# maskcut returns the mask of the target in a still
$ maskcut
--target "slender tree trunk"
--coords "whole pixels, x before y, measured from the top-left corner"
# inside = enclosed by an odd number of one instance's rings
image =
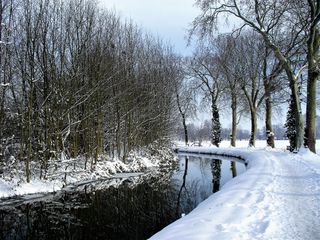
[[[212,119],[212,144],[216,146],[218,148],[221,141],[221,127],[219,113],[216,102],[217,101],[214,95],[211,96],[212,101],[211,105]]]
[[[187,147],[188,144],[188,133],[186,121],[186,117],[185,114],[182,109],[180,102],[180,95],[179,97],[177,86],[175,87],[176,95],[176,99],[179,112],[182,118],[182,121],[184,129],[185,143]]]
[[[251,116],[251,134],[249,142],[249,146],[255,146],[256,139],[257,125],[257,119],[256,110],[255,108],[251,108],[250,110]]]
[[[121,130],[120,127],[120,115],[119,110],[117,107],[116,114],[116,144],[117,154],[119,161],[121,158],[121,147],[120,130]]]
[[[185,114],[181,114],[182,116],[182,120],[184,129],[185,143],[187,147],[188,144],[188,133],[186,121],[185,116]]]
[[[237,98],[234,93],[232,96],[232,102],[231,106],[232,110],[232,125],[231,142],[231,146],[235,147],[236,145],[236,139],[237,123]]]
[[[267,145],[273,148],[275,147],[274,138],[274,136],[272,124],[272,104],[271,95],[269,89],[270,89],[268,85],[267,87],[268,84],[265,84],[265,98],[266,110],[266,115],[265,119],[266,129]]]
[[[231,142],[231,146],[234,147],[236,146],[236,139],[237,121],[237,98],[235,94],[232,94],[232,101],[231,105],[232,113],[232,125]],[[232,176],[234,177],[238,176],[237,175],[236,163],[233,161],[231,161],[231,166]]]
[[[274,136],[272,124],[272,106],[271,102],[269,98],[266,98],[266,120],[265,118],[266,129],[267,145],[273,148],[275,147]]]

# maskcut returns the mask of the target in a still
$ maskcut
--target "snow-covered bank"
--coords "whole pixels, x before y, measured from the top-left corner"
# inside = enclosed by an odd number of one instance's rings
[[[289,144],[289,140],[275,140],[275,147],[278,149],[283,149],[285,150]],[[249,146],[249,140],[237,140],[236,143],[236,147],[241,148],[245,148]],[[258,148],[265,148],[266,146],[266,140],[257,140],[255,146]],[[220,144],[220,147],[223,148],[227,148],[231,146],[230,143],[231,142],[227,140],[223,140]],[[201,144],[201,146],[206,147],[213,147],[213,146],[210,141],[202,141]],[[319,155],[320,151],[320,139],[316,140],[316,151]],[[182,141],[177,141],[176,144],[178,146],[185,146],[185,143]],[[191,147],[193,145],[197,145],[200,143],[198,142],[196,143],[190,143]]]
[[[151,238],[152,240],[161,239],[244,239],[299,239],[307,240],[320,239],[320,157],[306,150],[302,150],[297,154],[291,154],[284,150],[248,149],[229,148],[225,149],[193,147],[186,148],[192,152],[217,153],[239,156],[247,161],[248,165],[247,171],[230,181],[217,193],[208,198],[189,214],[168,226]]]
[[[152,169],[156,169],[161,166],[169,165],[173,164],[176,159],[171,149],[167,147],[161,147],[158,145],[152,145],[137,152],[131,152],[124,163],[122,160],[112,159],[107,156],[100,156],[96,164],[83,158],[69,159],[64,158],[57,160],[53,160],[49,162],[49,166],[45,177],[40,178],[40,169],[36,167],[36,163],[32,163],[31,167],[32,171],[32,178],[29,184],[26,182],[24,170],[24,163],[12,159],[12,162],[7,164],[0,175],[0,198],[5,198],[20,195],[39,193],[55,192],[65,188],[100,179],[107,179],[111,177],[123,177],[123,174],[117,174],[120,173],[143,172]]]

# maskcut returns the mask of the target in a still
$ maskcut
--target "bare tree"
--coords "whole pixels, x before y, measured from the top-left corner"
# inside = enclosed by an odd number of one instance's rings
[[[261,51],[263,44],[259,40],[259,39],[254,32],[248,32],[244,35],[240,36],[237,40],[237,57],[241,68],[239,72],[238,78],[240,82],[240,86],[242,90],[247,101],[248,107],[250,112],[251,126],[251,135],[249,143],[250,146],[255,146],[256,137],[257,133],[257,114],[259,109],[263,103],[264,97],[262,71],[263,56]]]
[[[223,84],[221,84],[223,75],[221,73],[218,68],[218,58],[214,51],[211,44],[208,46],[203,45],[199,46],[198,50],[194,55],[193,59],[190,63],[190,70],[191,68],[190,76],[197,81],[196,88],[201,90],[205,97],[210,100],[212,119],[212,135],[211,139],[212,143],[218,147],[221,140],[221,128],[218,109],[217,104],[218,100],[223,89],[222,88]]]
[[[230,135],[231,146],[236,147],[236,139],[237,127],[239,120],[239,106],[241,102],[241,91],[240,82],[238,78],[240,69],[239,70],[240,65],[236,54],[236,40],[232,36],[226,35],[219,35],[216,40],[217,49],[216,49],[218,57],[218,62],[220,70],[223,75],[225,80],[222,84],[224,84],[224,95],[227,100],[231,100],[232,120],[231,137]]]
[[[181,79],[173,78],[180,69],[172,59],[174,55],[172,48],[157,38],[152,37],[130,21],[123,22],[115,13],[99,9],[93,0],[72,0],[64,1],[42,0],[27,1],[17,0],[1,0],[0,5],[0,127],[0,140],[15,138],[19,146],[19,152],[14,155],[25,163],[26,180],[30,181],[35,166],[40,168],[40,178],[45,178],[48,163],[54,160],[58,161],[66,157],[84,157],[93,169],[100,155],[107,153],[124,161],[130,151],[149,144],[157,140],[167,138],[171,134],[174,125],[173,118],[175,114],[175,83]],[[5,152],[6,146],[1,144],[1,153]]]
[[[303,120],[299,95],[299,86],[298,75],[296,75],[292,66],[289,54],[295,46],[303,42],[302,29],[295,28],[299,23],[299,19],[292,18],[292,6],[289,1],[279,1],[275,0],[271,1],[246,1],[246,2],[234,0],[217,1],[205,0],[197,0],[196,4],[200,7],[201,13],[193,22],[192,34],[197,33],[202,37],[211,33],[215,26],[217,26],[219,16],[227,14],[237,18],[244,24],[238,29],[240,30],[248,26],[261,35],[267,47],[272,50],[286,73],[291,91],[294,101],[294,107],[296,123],[296,149],[300,148],[303,142]],[[288,43],[284,46],[284,40]]]
[[[307,47],[307,52],[308,74],[307,97],[306,122],[305,135],[305,145],[309,147],[312,152],[316,152],[316,99],[317,81],[319,77],[319,60],[320,34],[319,30],[320,14],[320,2],[315,0],[309,0],[305,1],[292,1],[298,5],[296,9],[302,11],[302,13],[298,15],[303,16],[301,20],[301,29],[306,25]]]

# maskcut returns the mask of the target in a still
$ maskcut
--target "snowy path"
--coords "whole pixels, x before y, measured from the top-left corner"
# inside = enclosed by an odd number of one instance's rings
[[[226,184],[220,191],[207,199],[189,214],[170,225],[150,239],[238,239],[296,239],[311,240],[320,239],[320,157],[305,150],[298,154],[292,154],[279,150],[229,149],[222,149],[196,148],[187,148],[191,151],[211,152],[227,154],[244,158],[248,163],[248,170],[244,173]]]

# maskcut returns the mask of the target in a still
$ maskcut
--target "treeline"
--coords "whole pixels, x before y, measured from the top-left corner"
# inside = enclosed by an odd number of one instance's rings
[[[71,157],[83,156],[95,162],[101,153],[124,159],[131,150],[168,136],[172,125],[172,109],[174,97],[175,65],[173,64],[174,54],[168,45],[144,32],[130,21],[125,21],[112,12],[99,9],[95,1],[87,0],[1,0],[0,5],[0,137],[0,160],[2,164],[11,155],[26,163],[26,177],[30,181],[30,161],[37,161],[44,170],[50,159],[60,159],[62,154]]]
[[[211,139],[212,143],[218,146],[221,139],[221,131],[219,111],[231,108],[232,129],[231,138],[231,145],[235,145],[238,121],[243,114],[250,116],[251,125],[250,136],[250,145],[254,147],[257,136],[257,118],[264,114],[267,144],[274,148],[274,138],[275,134],[272,122],[274,107],[287,102],[289,107],[286,124],[286,135],[290,142],[290,151],[298,151],[303,145],[315,153],[316,127],[317,90],[317,83],[319,76],[319,61],[320,33],[319,29],[320,15],[320,1],[281,1],[277,0],[265,1],[251,1],[229,0],[218,1],[204,0],[199,0],[195,3],[200,9],[200,14],[194,19],[190,34],[191,38],[195,37],[197,41],[197,48],[192,57],[186,60],[186,79],[183,84],[184,88],[188,88],[201,93],[206,103],[210,105],[212,114]],[[218,29],[228,16],[238,20],[235,27],[230,33],[216,34]],[[306,102],[306,121],[303,116],[302,102]]]
[[[211,122],[207,120],[199,126],[192,123],[187,124],[189,139],[190,142],[196,142],[211,141],[212,139]],[[286,128],[282,125],[273,125],[274,133],[274,138],[277,140],[287,140],[286,132]],[[251,133],[249,130],[240,128],[238,127],[236,132],[237,140],[250,140]],[[221,128],[221,140],[230,141],[232,133],[232,128]],[[256,135],[257,140],[266,140],[266,136],[265,134],[266,130],[264,126],[263,128],[257,128],[257,137]],[[177,136],[180,141],[184,141],[184,131],[182,126],[177,128]],[[320,137],[320,129],[317,133],[317,136]]]

